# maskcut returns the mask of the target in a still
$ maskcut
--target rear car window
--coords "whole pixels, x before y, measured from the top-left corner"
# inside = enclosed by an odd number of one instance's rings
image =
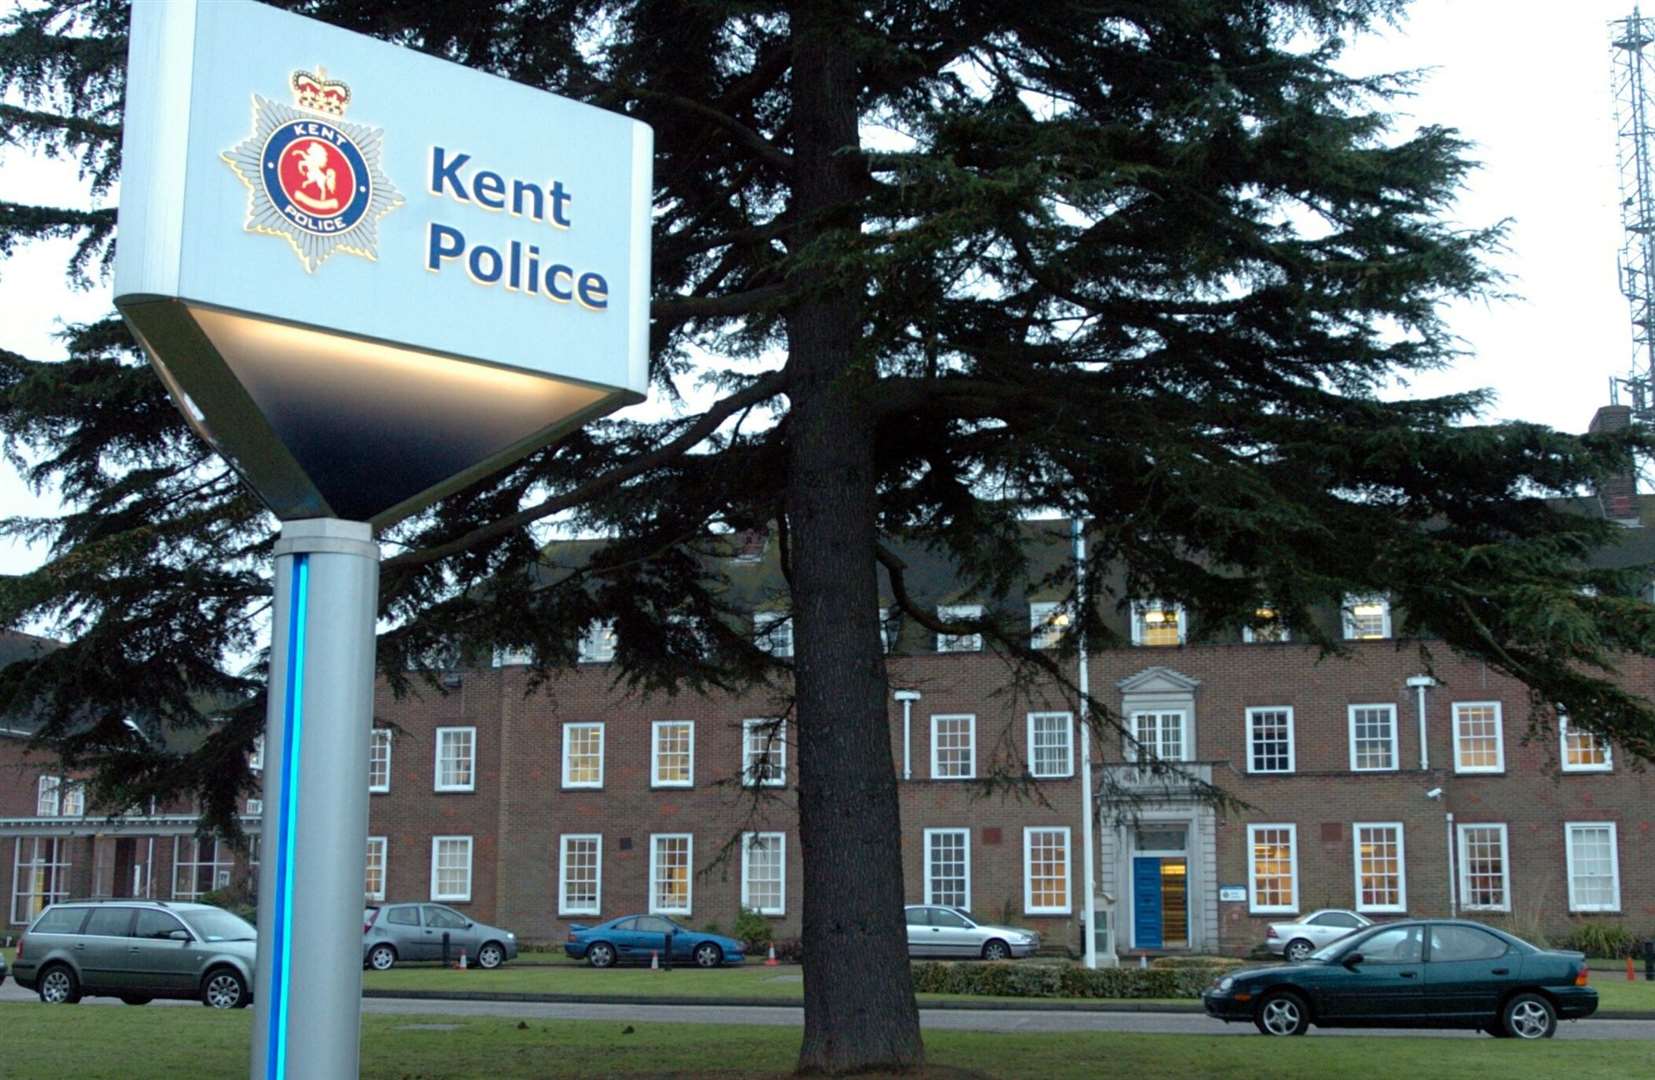
[[[1491,934],[1474,928],[1448,925],[1432,926],[1431,937],[1431,961],[1437,962],[1471,961],[1496,958],[1505,955],[1508,948],[1507,943]]]
[[[411,906],[390,908],[386,917],[388,923],[400,925],[419,925],[418,910]]]
[[[30,929],[29,933],[34,934],[52,933],[61,934],[77,934],[87,914],[88,909],[81,907],[55,907],[45,912]]]
[[[104,907],[93,909],[83,931],[86,935],[114,936],[123,937],[128,935],[132,922],[133,909],[124,907]]]

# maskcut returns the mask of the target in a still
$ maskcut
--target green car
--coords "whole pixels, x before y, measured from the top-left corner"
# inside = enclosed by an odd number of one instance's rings
[[[1264,1035],[1303,1035],[1312,1023],[1324,1027],[1422,1027],[1479,1029],[1497,1037],[1544,1038],[1555,1034],[1558,1019],[1581,1019],[1596,1012],[1599,995],[1587,985],[1587,969],[1583,953],[1543,950],[1498,930],[1470,921],[1432,920],[1380,924],[1324,947],[1303,963],[1246,970],[1222,977],[1202,996],[1207,1014],[1226,1022],[1251,1021]]]

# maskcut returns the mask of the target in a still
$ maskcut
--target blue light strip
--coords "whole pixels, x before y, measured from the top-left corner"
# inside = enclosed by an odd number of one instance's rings
[[[302,730],[302,703],[308,599],[308,554],[294,555],[291,577],[282,759],[280,810],[276,840],[276,894],[274,913],[271,991],[274,999],[268,1013],[270,1029],[267,1034],[267,1080],[286,1080],[287,1026],[291,969],[293,867],[299,787],[298,780],[299,752]]]

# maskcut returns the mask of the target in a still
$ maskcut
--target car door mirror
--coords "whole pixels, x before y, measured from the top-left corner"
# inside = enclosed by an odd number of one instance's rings
[[[473,921],[468,921],[464,924],[466,929],[470,929],[474,928],[475,924]]]
[[[191,940],[191,936],[188,931],[181,929],[175,929],[168,931],[166,936],[170,940],[186,943]]]
[[[1353,970],[1364,961],[1365,957],[1360,951],[1354,951],[1344,955],[1341,962],[1345,968]]]

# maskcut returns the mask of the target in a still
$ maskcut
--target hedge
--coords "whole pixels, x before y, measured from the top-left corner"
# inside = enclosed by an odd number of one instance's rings
[[[1137,998],[1197,998],[1225,970],[1217,967],[1150,968],[1122,967],[1090,970],[1075,964],[1056,965],[1001,962],[954,964],[942,962],[917,962],[912,965],[915,992],[1021,997],[1050,997],[1128,999]]]

